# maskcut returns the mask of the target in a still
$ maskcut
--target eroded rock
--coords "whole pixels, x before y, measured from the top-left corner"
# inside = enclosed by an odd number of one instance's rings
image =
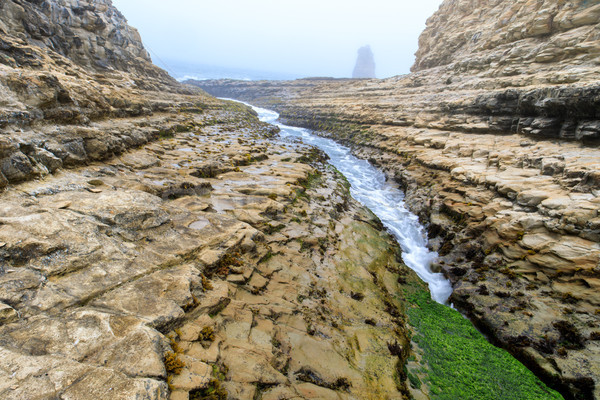
[[[599,211],[597,177],[600,170],[597,136],[598,81],[596,72],[599,60],[597,5],[586,1],[564,3],[527,1],[507,2],[445,1],[422,33],[412,74],[375,81],[329,80],[304,80],[277,82],[202,81],[193,83],[218,96],[235,98],[278,111],[282,122],[311,129],[350,146],[356,155],[380,167],[405,190],[407,206],[429,227],[430,246],[442,256],[435,265],[451,279],[455,288],[453,300],[474,322],[566,395],[573,397],[599,397],[597,350],[596,341],[582,341],[583,348],[566,348],[558,328],[553,325],[557,318],[568,322],[581,337],[587,337],[599,328],[596,318],[600,301],[596,291],[597,266],[600,261],[598,221]]]

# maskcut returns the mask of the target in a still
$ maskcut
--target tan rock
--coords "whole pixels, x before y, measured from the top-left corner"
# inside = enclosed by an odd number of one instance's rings
[[[303,368],[308,368],[317,375],[324,381],[331,384],[339,378],[345,378],[351,381],[358,379],[356,371],[351,368],[344,362],[344,358],[331,342],[318,340],[305,335],[300,335],[292,332],[288,332],[288,339],[291,345],[290,356],[290,369],[294,374]]]
[[[517,199],[517,203],[522,205],[534,207],[541,203],[543,201],[548,198],[549,194],[545,191],[537,190],[525,190],[527,191],[522,191],[518,194]]]
[[[0,385],[4,398],[13,399],[33,398],[41,396],[51,396],[58,390],[64,393],[65,397],[82,400],[92,396],[99,399],[129,399],[133,397],[140,396],[151,399],[166,400],[168,391],[166,384],[152,379],[144,378],[134,379],[110,369],[85,366],[68,358],[52,356],[26,356],[4,348],[0,348],[2,370],[13,371]]]
[[[541,233],[536,234],[528,234],[524,235],[521,241],[524,247],[538,251],[554,243],[555,239],[551,236],[547,234]]]
[[[201,389],[206,387],[210,381],[211,377],[211,369],[205,363],[206,367],[206,371],[201,371],[201,374],[199,374],[192,372],[186,368],[179,374],[174,376],[171,381],[171,385],[177,390],[190,391],[196,389]]]
[[[282,159],[299,157],[306,151],[265,137],[274,131],[254,121],[246,109],[224,104],[180,85],[152,64],[138,34],[106,0],[82,8],[73,1],[43,3],[6,0],[0,18],[4,56],[1,77],[0,187],[9,186],[0,200],[0,297],[10,306],[0,308],[0,336],[9,339],[14,349],[0,348],[0,391],[9,398],[63,397],[68,398],[167,398],[163,357],[169,341],[160,332],[180,327],[181,350],[188,366],[176,377],[182,389],[205,386],[208,361],[226,370],[231,397],[253,398],[257,383],[274,386],[263,395],[326,398],[400,397],[390,373],[396,366],[385,346],[395,337],[383,305],[386,297],[373,282],[373,273],[389,293],[398,293],[397,278],[376,261],[392,245],[364,234],[367,224],[353,226],[359,207],[336,190],[331,173],[323,171],[327,184],[290,203],[314,166]],[[468,297],[468,305],[484,319],[497,299],[477,293],[476,279],[483,278],[493,294],[507,279],[499,270],[527,274],[510,282],[525,295],[535,313],[507,312],[509,297],[486,322],[506,345],[510,335],[558,335],[552,324],[560,317],[582,328],[597,305],[598,220],[598,123],[589,99],[597,89],[598,45],[597,34],[598,6],[582,2],[476,2],[444,1],[421,37],[413,74],[375,81],[306,80],[259,84],[269,103],[284,98],[292,122],[321,128],[343,120],[338,138],[369,146],[353,148],[362,158],[376,160],[404,188],[408,204],[422,219],[430,218],[432,238],[446,264],[439,264]],[[586,342],[583,350],[569,350],[564,358],[530,348],[520,349],[544,371],[569,386],[577,377],[598,377],[597,346]],[[353,383],[347,393],[295,380],[303,369],[327,386],[341,376]],[[214,327],[217,338],[207,349],[194,340],[203,325]],[[74,34],[45,36],[30,33],[42,21]],[[306,212],[322,229],[313,229],[307,221],[292,222],[292,213]],[[359,304],[347,295],[359,281],[366,298]],[[224,255],[239,252],[243,267],[225,265]],[[271,236],[264,228],[281,222],[285,227]],[[377,323],[377,336],[362,322],[368,317]],[[320,238],[332,240],[324,255],[319,253]],[[358,265],[346,279],[344,265]],[[571,297],[572,313],[560,314]],[[344,217],[330,227],[335,212]],[[258,263],[268,251],[277,256]],[[121,35],[105,37],[117,27]],[[173,394],[185,399],[188,389]]]
[[[262,354],[258,353],[247,348],[228,347],[221,350],[221,354],[224,362],[229,368],[228,379],[236,382],[245,383],[249,383],[258,382],[266,384],[283,384],[288,380],[281,373],[273,368],[269,363],[269,359]]]
[[[241,400],[246,399],[251,399],[255,398],[257,390],[255,385],[246,383],[227,382],[223,385],[227,392],[228,398],[233,399],[237,399]]]
[[[250,279],[249,283],[248,283],[251,288],[257,290],[264,288],[268,283],[269,281],[268,279],[264,277],[257,273],[254,273]]]
[[[244,284],[246,281],[246,279],[243,274],[231,274],[227,276],[227,281],[236,284]]]
[[[169,396],[169,400],[189,400],[189,392],[184,390],[174,390],[173,392],[172,390]]]
[[[12,322],[18,318],[18,315],[16,311],[11,307],[3,303],[0,303],[0,325],[5,324],[11,323]]]
[[[208,327],[213,328],[215,324],[214,320],[207,315],[200,315],[198,318],[190,322],[179,328],[178,333],[180,339],[184,341],[190,341],[190,342],[198,340],[198,337],[203,328]]]
[[[293,400],[297,400],[304,399],[296,391],[289,387],[282,386],[278,386],[267,390],[262,394],[262,400],[282,400],[286,399]]]
[[[294,385],[294,387],[300,396],[305,399],[312,399],[335,400],[339,400],[344,398],[340,394],[332,390],[318,386],[308,383],[302,383],[300,384]]]
[[[213,341],[208,348],[205,348],[204,345],[198,342],[191,343],[189,347],[185,350],[185,354],[191,357],[207,363],[216,363],[218,359],[220,352],[220,345],[221,341],[217,339],[218,340]]]

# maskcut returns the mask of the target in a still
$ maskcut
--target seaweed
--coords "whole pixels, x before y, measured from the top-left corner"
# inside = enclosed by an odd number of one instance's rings
[[[509,400],[562,399],[561,395],[549,388],[530,371],[506,351],[490,344],[481,333],[476,330],[468,320],[454,310],[432,300],[426,290],[420,290],[409,296],[410,305],[408,311],[410,324],[417,330],[414,340],[423,351],[423,358],[426,369],[426,379],[424,383],[429,387],[431,399],[448,400],[462,399],[493,400],[498,399]],[[412,387],[420,387],[420,382],[409,374],[408,378]]]

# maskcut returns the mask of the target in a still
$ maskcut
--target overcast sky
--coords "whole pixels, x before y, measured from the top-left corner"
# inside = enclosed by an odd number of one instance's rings
[[[278,72],[301,76],[351,77],[358,47],[369,44],[374,52],[377,78],[408,73],[413,62],[419,35],[424,28],[426,19],[437,10],[443,0],[371,0],[367,1],[345,0],[113,0],[114,4],[139,31],[156,64],[165,68],[161,60],[166,64],[181,62]]]

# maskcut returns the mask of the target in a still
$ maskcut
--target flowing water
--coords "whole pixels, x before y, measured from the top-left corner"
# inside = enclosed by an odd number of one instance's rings
[[[300,138],[304,143],[317,147],[325,152],[330,158],[329,162],[343,174],[351,185],[351,195],[373,212],[396,239],[401,246],[403,260],[406,265],[417,273],[420,278],[428,284],[433,299],[441,303],[446,303],[452,291],[451,283],[440,273],[433,273],[430,268],[431,262],[437,257],[437,253],[430,251],[427,247],[427,237],[423,226],[419,223],[418,218],[405,207],[403,192],[387,182],[384,174],[365,160],[359,159],[351,154],[350,149],[337,143],[333,140],[317,136],[307,129],[288,126],[277,122],[279,115],[273,111],[253,106],[248,104],[257,112],[261,121],[267,122],[278,126],[281,130],[280,134],[282,138]]]

